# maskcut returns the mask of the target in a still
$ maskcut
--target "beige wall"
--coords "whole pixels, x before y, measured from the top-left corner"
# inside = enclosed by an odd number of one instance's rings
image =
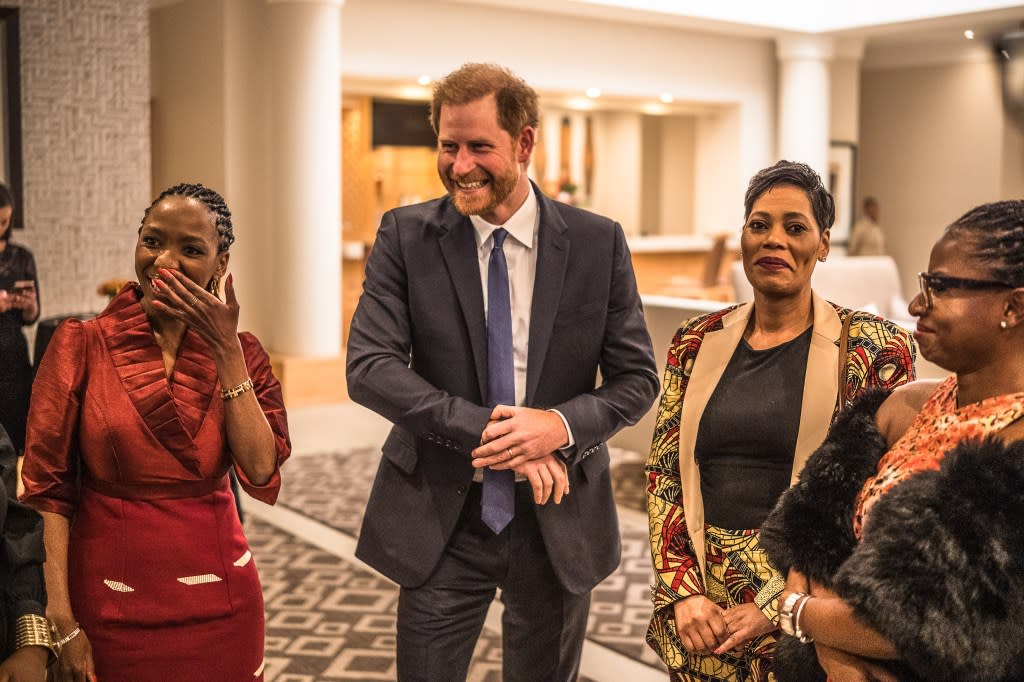
[[[26,229],[16,232],[13,239],[32,248],[40,274],[42,317],[102,309],[107,300],[94,292],[100,281],[110,278],[134,278],[133,258],[136,230],[143,212],[150,200],[149,93],[149,36],[146,4],[133,0],[91,0],[87,3],[24,0],[10,4],[20,5],[23,151]]]
[[[270,174],[266,141],[268,132],[267,99],[270,95],[260,74],[265,74],[265,5],[251,0],[188,0],[160,7],[151,12],[152,52],[153,167],[152,180],[154,193],[180,182],[200,182],[222,193],[232,213],[236,239],[229,264],[240,305],[240,328],[254,331],[266,343],[272,343],[273,311],[265,304],[271,287],[281,285],[273,281],[269,229]]]
[[[689,116],[669,116],[661,118],[662,150],[659,173],[661,192],[660,203],[661,234],[692,234],[696,232],[694,205],[696,126],[696,118]]]
[[[1006,197],[1020,177],[1019,137],[1006,136],[1007,122],[1002,111],[997,68],[991,60],[891,69],[865,69],[862,75],[861,129],[857,176],[857,195],[878,197],[887,244],[900,269],[905,295],[914,292],[916,271],[926,270],[930,248],[945,226],[974,205]],[[1016,181],[1006,169],[1016,166]],[[1020,197],[1022,187],[1018,183],[1016,195]]]
[[[708,153],[697,157],[696,175],[712,179],[710,200],[703,203],[695,197],[695,231],[709,234],[741,220],[740,200],[750,176],[773,160],[775,143],[775,47],[771,40],[642,25],[507,8],[409,0],[347,0],[342,10],[342,73],[365,77],[405,77],[413,80],[421,74],[444,75],[466,61],[492,61],[507,65],[539,90],[568,92],[599,84],[607,94],[656,98],[660,92],[670,91],[678,102],[687,101],[724,108],[728,138],[716,135],[722,130],[714,122],[697,129],[714,135],[702,145],[710,150],[728,147],[724,164]],[[607,213],[636,226],[638,219],[632,211],[627,214]],[[486,27],[486,39],[478,38]]]

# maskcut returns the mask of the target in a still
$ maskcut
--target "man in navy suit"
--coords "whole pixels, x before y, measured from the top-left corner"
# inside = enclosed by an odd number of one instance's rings
[[[438,136],[438,171],[448,196],[384,214],[367,266],[364,291],[352,321],[347,360],[348,389],[352,398],[392,421],[360,534],[356,556],[401,585],[398,609],[397,660],[399,680],[464,680],[490,602],[500,586],[503,605],[503,677],[505,681],[572,680],[577,676],[592,588],[615,569],[620,559],[620,539],[610,479],[606,439],[647,412],[659,390],[656,368],[623,230],[616,222],[546,198],[526,177],[538,123],[536,92],[508,70],[493,64],[465,64],[435,86],[430,119]]]

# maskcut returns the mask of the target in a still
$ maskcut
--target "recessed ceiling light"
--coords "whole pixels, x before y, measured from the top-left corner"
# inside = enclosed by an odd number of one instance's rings
[[[431,81],[431,77],[428,75],[422,75],[417,79],[417,83],[422,86],[428,85]]]
[[[666,104],[672,103],[675,100],[672,94],[667,92],[663,92],[659,97],[660,101]]]
[[[592,88],[587,88],[585,92],[588,97],[593,98],[597,98],[601,96],[602,93],[600,88],[590,87]]]
[[[973,30],[968,29],[964,31],[964,37],[969,40],[973,40],[975,36],[975,34]]]

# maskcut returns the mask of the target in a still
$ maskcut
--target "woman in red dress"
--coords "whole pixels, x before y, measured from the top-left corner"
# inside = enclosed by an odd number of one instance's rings
[[[272,505],[280,488],[279,467],[291,451],[280,385],[273,375],[268,356],[254,335],[236,332],[239,308],[230,276],[225,281],[225,302],[219,299],[219,283],[226,270],[233,236],[230,212],[219,194],[201,185],[178,185],[163,192],[144,214],[134,257],[138,283],[128,283],[97,318],[84,322],[69,319],[57,330],[39,367],[30,410],[24,469],[25,502],[42,513],[45,523],[47,610],[63,641],[59,670],[73,680],[261,680],[263,671],[264,613],[259,577],[235,509],[226,474],[233,467],[246,493]]]

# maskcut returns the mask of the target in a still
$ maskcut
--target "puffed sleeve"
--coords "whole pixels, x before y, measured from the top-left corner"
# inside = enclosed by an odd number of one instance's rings
[[[34,381],[27,425],[25,455],[22,475],[25,491],[21,501],[39,511],[51,512],[71,517],[77,504],[80,461],[78,438],[79,419],[88,361],[88,331],[82,321],[69,319],[62,323],[54,334],[41,361]]]
[[[916,379],[915,363],[917,352],[916,345],[910,332],[889,320],[861,311],[850,311],[854,318],[851,327],[851,350],[847,358],[847,383],[845,395],[845,406],[851,404],[859,395],[872,389],[882,389],[887,392]]]
[[[698,559],[692,547],[684,515],[679,464],[679,431],[686,380],[684,370],[693,357],[691,346],[683,341],[688,328],[684,325],[676,334],[670,346],[663,382],[663,393],[658,409],[651,451],[645,468],[647,501],[652,557],[655,573],[652,597],[655,611],[648,637],[668,665],[678,668],[682,661],[671,660],[678,653],[674,624],[673,604],[683,598],[705,592]]]
[[[251,496],[267,504],[275,504],[281,487],[280,465],[291,455],[291,445],[281,385],[273,373],[269,356],[255,336],[250,333],[244,332],[239,334],[249,375],[253,382],[255,394],[265,416],[272,430],[277,458],[275,470],[270,479],[264,485],[255,485],[247,477],[241,467],[235,466],[235,472],[243,489]]]

